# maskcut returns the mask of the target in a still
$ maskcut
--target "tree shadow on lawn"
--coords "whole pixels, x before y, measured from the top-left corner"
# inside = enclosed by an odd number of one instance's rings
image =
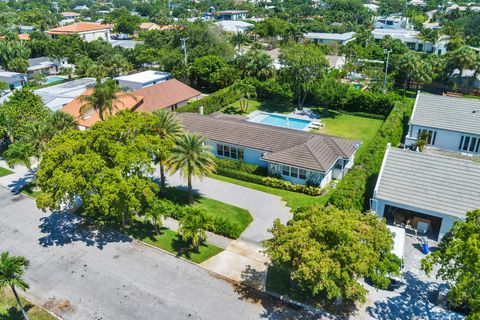
[[[451,319],[464,319],[464,316],[449,310],[446,310],[440,307],[435,307],[435,298],[440,284],[432,282],[427,282],[420,280],[414,273],[408,272],[402,276],[406,284],[405,290],[396,296],[376,301],[373,306],[367,307],[367,311],[370,316],[375,319],[413,319],[420,317],[432,320]]]
[[[19,308],[13,306],[9,308],[8,308],[4,314],[0,314],[0,320],[23,320],[24,318],[22,313]],[[29,303],[25,305],[24,306],[24,310],[28,313],[31,308],[35,307],[31,304]]]
[[[40,231],[46,235],[39,239],[39,244],[44,247],[55,246],[61,246],[79,241],[85,243],[86,246],[95,246],[101,250],[109,243],[128,242],[132,241],[129,237],[121,233],[109,230],[98,230],[96,226],[88,223],[88,221],[72,214],[65,212],[54,212],[49,216],[41,218]]]
[[[179,205],[186,206],[184,205],[189,205],[188,198],[188,187],[184,185],[180,185],[182,186],[172,187],[166,187],[164,191],[160,194],[161,196],[162,197],[167,199]],[[201,200],[202,196],[200,190],[194,188],[193,191],[193,195],[195,202]]]

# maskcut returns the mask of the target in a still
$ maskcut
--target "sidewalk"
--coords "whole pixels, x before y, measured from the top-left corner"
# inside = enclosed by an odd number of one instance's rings
[[[30,171],[26,167],[22,165],[18,165],[12,169],[7,165],[5,160],[0,158],[0,167],[8,169],[14,172],[14,173],[6,176],[0,177],[0,185],[10,190],[15,193],[18,193],[21,189],[21,188],[27,184],[32,180],[32,176]],[[33,164],[32,167],[35,168],[37,164]]]

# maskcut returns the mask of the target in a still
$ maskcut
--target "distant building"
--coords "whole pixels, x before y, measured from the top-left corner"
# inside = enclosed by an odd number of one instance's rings
[[[114,78],[118,83],[122,87],[128,88],[132,90],[136,90],[157,84],[171,79],[171,74],[167,72],[158,71],[150,70],[123,76],[119,76]]]
[[[90,86],[95,84],[96,80],[93,78],[83,78],[77,80],[66,82],[56,85],[35,90],[34,91],[35,94],[41,97],[46,106],[50,109],[54,111],[59,110],[72,101],[78,97]]]
[[[434,43],[422,40],[418,36],[420,32],[419,31],[400,29],[393,30],[383,29],[376,29],[371,32],[376,41],[379,41],[385,37],[389,36],[394,39],[398,39],[399,40],[406,45],[409,49],[422,52],[431,53],[435,53],[439,55],[446,54],[447,50],[448,37],[444,36],[440,37],[438,41]]]
[[[325,44],[332,43],[337,43],[341,45],[343,45],[355,39],[357,33],[353,32],[339,33],[322,33],[310,32],[305,34],[304,33],[304,38],[309,40],[315,43],[321,43]]]
[[[35,31],[35,27],[31,26],[19,26],[18,29],[19,34],[29,34]]]
[[[78,5],[74,7],[73,10],[78,11],[85,10],[89,10],[88,6],[84,5]]]
[[[140,31],[160,30],[161,28],[161,27],[155,23],[149,22],[143,22],[145,23],[141,23],[139,27],[140,29]]]
[[[413,29],[413,26],[410,24],[409,19],[400,15],[390,15],[392,16],[385,17],[381,17],[377,18],[375,25],[375,28],[380,29],[400,30],[403,29]]]
[[[40,73],[47,75],[57,74],[61,68],[70,66],[68,63],[67,58],[63,58],[58,61],[54,61],[56,60],[46,57],[40,57],[28,59],[29,68],[27,69],[29,74],[33,74]]]
[[[12,72],[0,70],[0,81],[6,82],[12,90],[15,89],[20,88],[26,84],[27,82],[26,76],[23,74],[15,72]]]
[[[158,109],[167,109],[174,111],[179,107],[186,105],[189,101],[196,100],[200,97],[201,93],[198,91],[190,87],[175,79],[172,79],[167,81],[133,91],[133,95],[143,96],[143,103],[138,107],[137,111],[146,112],[152,112]]]
[[[373,4],[364,4],[363,6],[369,10],[373,12],[377,12],[379,8],[379,5]]]
[[[247,18],[248,12],[247,10],[227,10],[225,11],[218,11],[214,13],[215,17],[219,20],[242,20]]]
[[[242,21],[227,20],[223,20],[223,21],[216,22],[215,24],[220,27],[223,31],[231,33],[243,33],[247,31],[253,27],[253,24]]]
[[[113,26],[108,24],[103,24],[88,22],[80,22],[61,27],[54,28],[47,31],[47,33],[51,35],[54,38],[61,35],[79,34],[85,41],[90,42],[98,39],[102,39],[109,42],[110,40],[110,36]]]
[[[76,19],[82,16],[80,15],[82,14],[75,12],[62,12],[61,14],[64,19]]]
[[[328,59],[330,69],[341,69],[345,66],[346,60],[345,56],[327,55],[326,54],[327,61]]]

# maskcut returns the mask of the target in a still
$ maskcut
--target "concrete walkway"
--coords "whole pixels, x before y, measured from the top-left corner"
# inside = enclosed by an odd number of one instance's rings
[[[252,243],[256,245],[261,245],[261,242],[271,237],[268,229],[272,227],[274,219],[279,218],[282,223],[285,223],[292,218],[292,214],[284,201],[278,196],[229,183],[209,178],[200,179],[193,179],[193,187],[196,192],[207,197],[223,202],[243,208],[249,211],[253,218],[253,221],[241,235],[240,240]],[[186,188],[186,182],[177,174],[167,176],[167,183],[171,186]]]
[[[0,167],[5,168],[14,172],[13,174],[7,175],[0,178],[0,186],[2,186],[9,189],[15,193],[18,193],[22,187],[29,183],[32,179],[32,175],[30,171],[26,167],[22,165],[18,165],[13,169],[9,168],[5,161],[0,158]],[[33,164],[32,168],[36,168],[36,164]]]

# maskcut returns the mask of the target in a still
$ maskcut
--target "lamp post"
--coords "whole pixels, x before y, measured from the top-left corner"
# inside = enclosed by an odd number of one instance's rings
[[[386,60],[385,72],[383,88],[383,93],[386,93],[387,91],[386,85],[387,83],[388,70],[389,60],[389,56],[392,51],[391,49],[384,49],[384,53],[387,55]]]

